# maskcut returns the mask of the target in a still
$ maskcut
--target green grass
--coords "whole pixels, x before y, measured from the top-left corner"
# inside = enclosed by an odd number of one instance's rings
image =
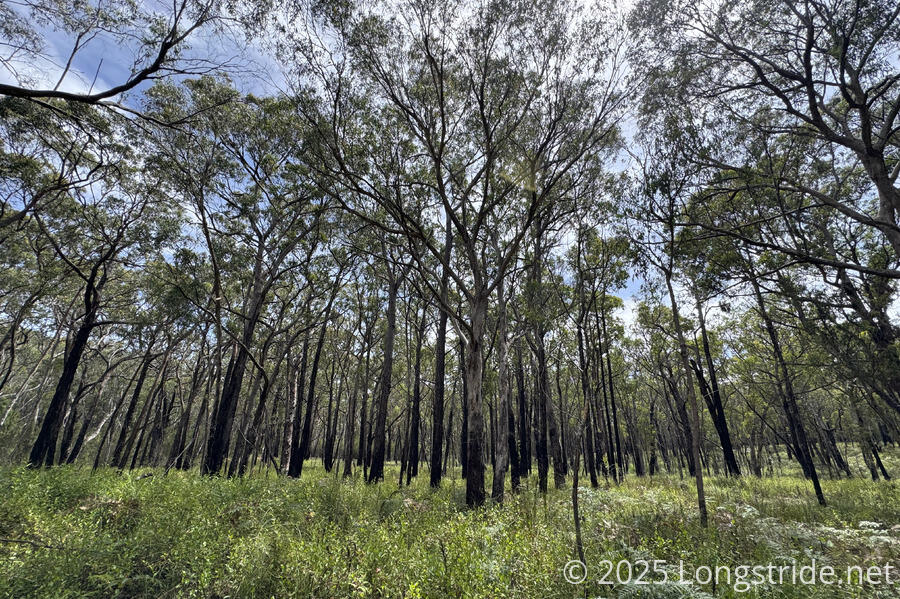
[[[388,469],[388,483],[366,485],[356,479],[341,481],[312,463],[300,481],[260,474],[241,479],[204,478],[193,472],[115,472],[62,467],[46,471],[0,468],[0,597],[18,597],[598,597],[899,597],[900,586],[759,586],[740,594],[730,585],[688,587],[681,585],[598,585],[603,560],[667,560],[666,570],[674,577],[681,559],[691,571],[696,566],[806,563],[813,559],[844,571],[847,565],[900,564],[900,491],[894,482],[875,483],[861,478],[823,482],[830,506],[820,509],[807,483],[795,477],[707,479],[710,527],[703,531],[696,518],[692,482],[675,477],[629,478],[619,487],[580,490],[584,540],[591,581],[578,586],[567,583],[561,569],[575,555],[570,488],[540,496],[530,482],[504,505],[471,510],[464,507],[464,482],[451,477],[438,492],[427,488],[427,472],[409,488],[396,489],[396,469]]]

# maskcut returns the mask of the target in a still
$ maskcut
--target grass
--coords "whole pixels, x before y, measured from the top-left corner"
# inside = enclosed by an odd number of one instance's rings
[[[193,472],[136,471],[123,473],[63,467],[38,472],[12,467],[0,471],[0,597],[467,597],[899,597],[900,585],[758,585],[741,594],[730,584],[692,586],[669,584],[604,586],[596,583],[607,567],[601,560],[666,560],[657,566],[674,578],[682,560],[688,573],[698,566],[808,563],[813,559],[843,572],[850,565],[900,564],[900,491],[894,481],[876,483],[860,478],[822,482],[830,506],[819,508],[807,483],[795,477],[707,479],[710,528],[699,528],[692,482],[675,477],[629,478],[621,486],[580,489],[588,583],[572,586],[563,577],[563,566],[575,556],[570,488],[540,496],[529,484],[505,504],[471,511],[464,506],[464,483],[452,476],[438,492],[427,488],[427,472],[409,488],[396,488],[396,471],[388,468],[388,482],[369,486],[356,479],[341,481],[312,463],[299,481],[262,473],[241,479],[204,478]]]

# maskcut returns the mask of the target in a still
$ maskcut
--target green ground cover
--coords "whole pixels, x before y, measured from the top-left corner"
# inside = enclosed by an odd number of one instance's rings
[[[194,472],[135,471],[122,473],[63,467],[42,471],[0,469],[0,596],[13,597],[609,597],[900,597],[900,574],[894,573],[894,584],[830,585],[762,584],[740,593],[733,584],[686,586],[672,583],[682,563],[689,574],[697,567],[809,563],[832,566],[841,575],[848,566],[900,565],[900,492],[896,483],[861,479],[823,481],[829,507],[819,508],[806,482],[794,476],[730,479],[711,477],[707,482],[711,527],[701,530],[695,514],[692,482],[675,477],[629,478],[620,487],[580,488],[587,581],[579,586],[566,581],[562,567],[575,557],[570,488],[539,495],[530,481],[503,505],[471,510],[464,506],[464,483],[451,477],[438,492],[430,490],[424,475],[409,488],[397,489],[396,470],[388,469],[388,482],[369,486],[356,479],[340,480],[313,464],[299,481],[262,473],[239,479],[204,478]],[[667,584],[605,586],[597,583],[607,567],[602,560],[631,562],[636,578],[644,561],[663,560],[644,580],[671,579]]]

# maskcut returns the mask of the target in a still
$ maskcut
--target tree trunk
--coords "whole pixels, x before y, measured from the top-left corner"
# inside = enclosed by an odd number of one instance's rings
[[[301,430],[302,422],[301,417],[303,409],[306,373],[308,360],[309,338],[307,337],[303,341],[300,369],[294,390],[295,400],[290,434],[287,472],[288,476],[295,478],[300,475],[301,443]]]
[[[446,332],[449,315],[445,307],[448,302],[448,294],[450,270],[449,263],[452,252],[452,222],[448,212],[446,219],[445,228],[445,238],[440,291],[439,314],[435,345],[434,384],[432,418],[432,434],[430,476],[430,486],[435,488],[439,487],[443,471],[442,456],[442,450],[444,434],[444,409],[446,354]]]
[[[516,343],[516,375],[519,436],[519,472],[520,476],[527,476],[531,470],[531,448],[530,441],[531,433],[529,429],[529,420],[527,412],[524,369],[520,346]]]
[[[611,363],[612,346],[608,334],[606,317],[605,294],[603,298],[604,302],[600,310],[603,340],[601,348],[605,348],[607,379],[609,390],[609,396],[612,414],[612,425],[614,437],[617,471],[619,472],[620,480],[624,479],[625,472],[623,454],[621,446],[621,438],[620,427],[618,421],[618,409],[615,396],[613,374]]]
[[[508,358],[509,348],[506,298],[504,282],[502,278],[497,287],[498,303],[497,325],[498,329],[498,351],[497,355],[498,377],[498,399],[496,423],[496,442],[492,489],[492,497],[497,503],[502,503],[504,496],[505,475],[509,464],[510,424],[511,409],[509,399],[510,392]]]
[[[291,463],[295,465],[295,477],[301,477],[304,461],[309,458],[312,433],[312,421],[316,406],[316,381],[322,352],[326,336],[327,327],[331,312],[332,303],[330,301],[325,313],[324,319],[314,354],[307,394],[306,410],[304,416],[303,426],[296,463],[292,454]]]
[[[700,421],[696,395],[690,368],[688,350],[681,324],[677,303],[671,281],[671,272],[664,273],[672,309],[673,324],[678,339],[683,372],[686,383],[686,389],[691,421],[691,453],[694,465],[694,474],[698,500],[698,509],[701,526],[706,529],[708,520],[704,488],[702,467],[700,459]]]
[[[363,386],[362,399],[360,410],[360,423],[359,440],[357,460],[357,467],[367,467],[368,462],[368,458],[366,454],[368,433],[367,424],[367,411],[368,395],[369,373],[369,351],[367,350],[366,358],[364,382]]]
[[[467,437],[466,500],[468,506],[478,506],[483,505],[485,498],[484,476],[485,472],[483,451],[484,437],[484,427],[482,403],[482,386],[484,353],[483,342],[488,303],[487,293],[478,291],[473,298],[471,305],[471,329],[466,349],[465,376],[467,391],[467,403],[468,424]]]
[[[221,396],[216,403],[210,425],[206,456],[201,467],[201,474],[219,474],[229,450],[235,413],[241,390],[255,330],[259,320],[265,297],[267,287],[262,278],[261,245],[254,267],[253,286],[249,297],[240,340],[227,370]]]
[[[459,453],[461,468],[461,477],[465,479],[467,475],[468,463],[468,415],[469,411],[468,404],[468,382],[466,373],[467,363],[465,342],[461,338],[459,346],[459,363],[462,386],[461,410],[462,416]]]
[[[364,368],[361,381],[359,377],[359,369],[357,369],[357,379],[354,390],[351,396],[348,410],[347,431],[345,439],[344,472],[342,476],[347,477],[352,475],[353,447],[355,442],[354,433],[356,414],[356,399],[361,387],[363,398],[363,405],[360,418],[360,428],[364,430],[364,419],[365,401],[368,391],[368,381],[371,345],[371,324],[367,322],[365,331],[363,335],[363,341],[365,348]],[[361,433],[359,442],[360,460],[363,447],[363,436]]]
[[[200,388],[200,383],[203,373],[203,346],[201,345],[194,368],[192,372],[191,385],[187,398],[183,405],[182,412],[176,429],[176,433],[166,466],[167,470],[173,467],[179,468],[182,461],[187,445],[187,438],[192,407]]]
[[[337,417],[336,412],[340,412],[338,406],[335,406],[334,395],[334,382],[336,371],[336,364],[338,357],[334,356],[331,363],[331,374],[329,382],[329,390],[325,424],[326,429],[325,434],[325,439],[322,452],[323,465],[326,472],[331,472],[334,463],[333,458],[336,430],[336,421]],[[338,405],[340,401],[341,387],[344,378],[342,375],[337,394]]]
[[[386,425],[388,405],[392,383],[393,359],[393,349],[396,326],[397,298],[400,282],[399,277],[393,279],[389,282],[388,293],[388,303],[386,317],[386,326],[384,335],[383,362],[380,383],[380,394],[376,408],[372,458],[367,481],[372,483],[383,479],[386,447]]]
[[[407,454],[407,485],[409,485],[412,478],[418,476],[419,458],[419,430],[421,422],[420,404],[421,400],[421,363],[422,345],[424,341],[424,336],[427,312],[427,305],[423,305],[421,320],[417,331],[414,370],[413,395],[412,407]]]
[[[728,474],[732,476],[740,476],[741,474],[737,459],[734,453],[732,441],[725,414],[718,383],[718,378],[712,357],[703,308],[698,298],[696,305],[700,327],[703,352],[710,380],[709,393],[703,393],[722,446],[723,456]],[[702,377],[702,369],[697,367],[698,376]],[[700,382],[701,388],[706,386],[704,382]]]
[[[549,457],[548,452],[548,408],[550,391],[549,386],[549,378],[546,366],[546,358],[542,341],[537,339],[536,334],[535,347],[535,356],[537,365],[536,380],[537,391],[536,396],[536,412],[535,416],[536,432],[536,445],[535,449],[538,471],[539,491],[546,494],[548,488]]]
[[[590,387],[588,358],[585,350],[584,337],[584,321],[586,314],[586,308],[580,285],[579,286],[579,295],[581,303],[579,314],[576,323],[576,333],[579,363],[579,377],[584,404],[587,411],[584,419],[583,430],[585,445],[585,452],[586,464],[592,488],[598,487],[595,459],[593,419],[593,400]]]
[[[783,402],[783,407],[790,428],[791,436],[798,454],[798,459],[807,477],[811,479],[817,499],[820,505],[825,507],[826,503],[812,456],[812,453],[799,410],[791,379],[783,353],[778,332],[769,316],[759,285],[751,272],[750,280],[768,336],[770,340],[777,367],[780,373]]]
[[[615,451],[614,435],[612,425],[613,421],[610,412],[606,381],[607,375],[602,353],[602,339],[599,322],[599,319],[595,318],[597,341],[595,348],[595,358],[593,362],[598,365],[597,374],[597,383],[600,387],[603,410],[601,414],[602,423],[605,429],[605,438],[606,460],[609,472],[614,482],[618,482],[621,480],[616,458]]]
[[[29,457],[29,467],[52,466],[54,462],[57,441],[64,413],[73,381],[97,318],[100,290],[105,279],[105,274],[95,286],[96,271],[87,281],[84,296],[85,312],[80,326],[77,330],[64,360],[62,372],[46,412],[38,435],[32,447]]]

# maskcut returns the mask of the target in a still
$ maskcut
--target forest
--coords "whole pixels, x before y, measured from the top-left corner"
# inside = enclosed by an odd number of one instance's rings
[[[268,0],[0,0],[0,597],[900,597],[900,283],[900,4],[893,0]],[[811,563],[844,574],[843,586],[739,575],[741,566]]]

